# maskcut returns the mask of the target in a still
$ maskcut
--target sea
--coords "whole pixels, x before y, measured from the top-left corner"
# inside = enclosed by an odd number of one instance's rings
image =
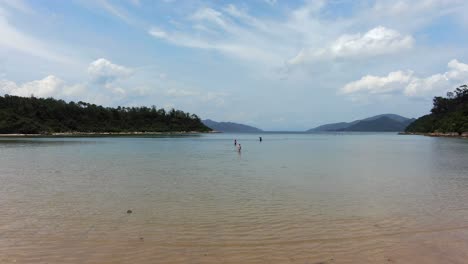
[[[468,255],[468,139],[441,138],[383,133],[329,133],[317,134],[283,133],[241,134],[211,134],[93,137],[0,137],[0,263],[264,263],[467,263]],[[235,139],[243,146],[240,153],[234,144]]]

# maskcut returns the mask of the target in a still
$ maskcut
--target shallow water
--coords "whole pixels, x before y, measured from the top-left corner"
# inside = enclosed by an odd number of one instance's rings
[[[447,263],[463,263],[468,257],[468,139],[434,138],[418,136],[400,136],[389,133],[367,134],[352,133],[348,134],[263,134],[263,142],[258,142],[258,134],[216,134],[164,137],[19,138],[0,138],[0,263],[334,263]],[[233,145],[234,137],[243,145],[242,153],[238,154]]]

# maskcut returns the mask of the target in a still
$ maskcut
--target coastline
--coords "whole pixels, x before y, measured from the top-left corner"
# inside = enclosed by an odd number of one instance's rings
[[[398,135],[416,135],[434,137],[441,137],[460,138],[468,138],[468,132],[465,132],[461,134],[454,132],[445,133],[435,132],[428,133],[410,132],[399,132]]]
[[[161,132],[147,132],[135,131],[133,132],[71,132],[49,133],[27,134],[16,133],[8,134],[0,134],[0,137],[45,137],[56,136],[60,137],[83,136],[140,136],[144,135],[148,136],[153,135],[184,135],[201,134],[222,133],[217,131],[183,131]]]

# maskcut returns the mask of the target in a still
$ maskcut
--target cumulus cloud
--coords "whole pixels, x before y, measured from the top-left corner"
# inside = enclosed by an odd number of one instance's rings
[[[443,73],[435,74],[425,78],[413,78],[404,91],[404,94],[408,96],[417,96],[429,94],[432,92],[445,91],[451,90],[459,85],[468,83],[468,64],[462,63],[455,59],[449,62],[448,65],[449,70]]]
[[[459,12],[467,4],[459,0],[428,0],[415,3],[405,0],[394,1],[386,0],[378,0],[368,5],[359,5],[353,15],[330,20],[327,8],[331,8],[329,1],[306,1],[297,7],[287,10],[282,18],[252,15],[247,7],[241,8],[231,3],[223,7],[202,7],[177,20],[177,26],[166,25],[164,29],[156,26],[147,32],[158,39],[180,46],[199,49],[213,50],[238,59],[248,60],[257,64],[267,65],[271,68],[280,68],[286,63],[286,67],[307,63],[318,63],[328,60],[339,59],[343,61],[348,59],[363,60],[371,56],[378,56],[390,54],[396,55],[415,46],[415,40],[412,34],[428,24],[437,17]],[[382,22],[381,17],[385,17],[385,26],[375,26]],[[272,3],[277,1],[267,1]]]
[[[119,102],[132,100],[135,98],[158,94],[168,99],[169,98],[179,104],[208,103],[215,106],[224,106],[226,94],[221,92],[204,91],[174,87],[167,89],[158,89],[153,86],[130,86],[126,80],[134,74],[134,70],[125,66],[115,64],[106,59],[102,58],[90,63],[86,69],[89,77],[82,82],[71,84],[53,75],[49,75],[42,79],[19,83],[5,79],[0,79],[0,94],[6,94],[26,97],[33,96],[42,98],[53,97],[58,99],[73,100],[81,100],[101,104],[112,104]],[[177,83],[171,82],[167,82],[165,74],[158,77],[167,85],[177,85]]]
[[[291,51],[294,44],[290,42],[288,36],[303,38],[307,39],[312,29],[317,28],[322,24],[317,21],[311,22],[309,17],[319,10],[323,6],[318,4],[308,6],[296,11],[290,21],[284,25],[272,22],[263,21],[251,16],[244,10],[239,9],[234,5],[230,4],[220,11],[209,8],[201,8],[189,17],[196,23],[193,28],[196,29],[196,33],[180,31],[181,30],[169,32],[158,27],[152,28],[147,32],[155,38],[162,39],[175,45],[193,48],[215,50],[242,59],[271,64],[282,64],[287,56]],[[380,26],[363,33],[351,34],[343,34],[327,44],[321,44],[321,48],[316,42],[306,46],[295,56],[287,61],[288,65],[296,65],[307,62],[340,58],[359,58],[389,54],[393,54],[413,47],[414,39],[411,35],[405,35],[393,29]],[[311,29],[306,29],[298,24],[306,24]]]
[[[397,51],[410,48],[413,46],[414,38],[408,35],[403,35],[394,30],[380,26],[370,30],[363,35],[359,34],[349,35],[343,35],[334,42],[329,49],[329,51],[333,56],[340,57],[366,55],[377,55],[397,52]]]
[[[451,90],[457,86],[468,82],[468,64],[462,63],[455,59],[449,62],[448,65],[449,70],[443,73],[439,73],[426,77],[418,77],[414,75],[412,71],[397,71],[389,73],[387,76],[379,76],[367,75],[356,81],[351,82],[343,86],[338,92],[342,94],[378,94],[401,93],[407,96],[415,97],[432,96],[436,93],[444,92]]]
[[[25,97],[33,95],[37,97],[60,97],[58,98],[80,95],[85,91],[85,86],[80,84],[72,85],[67,85],[64,81],[53,75],[50,75],[40,80],[36,80],[19,84],[15,82],[7,80],[0,80],[0,90],[2,94],[7,94],[21,96]]]
[[[330,44],[329,47],[321,49],[317,51],[313,49],[303,49],[293,58],[288,62],[291,64],[297,64],[312,60],[341,58],[352,57],[358,58],[362,57],[396,53],[402,50],[413,48],[414,38],[409,35],[403,35],[395,30],[380,26],[370,30],[364,34],[346,34],[341,36]]]
[[[127,95],[126,90],[116,81],[128,78],[134,71],[121,65],[114,64],[108,60],[101,58],[90,63],[86,71],[90,75],[90,80],[75,84],[68,84],[63,80],[53,75],[49,75],[44,78],[39,80],[35,80],[19,84],[13,81],[4,79],[0,81],[0,93],[27,97],[33,95],[37,97],[51,97],[67,99],[82,97],[93,92],[95,96],[108,97],[112,97],[120,99]]]
[[[371,94],[380,93],[386,93],[393,92],[399,90],[407,84],[411,80],[413,73],[409,71],[405,72],[401,71],[390,72],[387,76],[379,77],[380,76],[367,75],[363,77],[359,80],[351,82],[345,85],[340,91],[341,93],[346,94],[366,92]]]
[[[87,85],[102,87],[111,92],[113,96],[118,96],[116,97],[122,98],[127,95],[127,91],[119,85],[119,82],[128,78],[135,72],[131,69],[121,65],[115,64],[108,60],[103,58],[100,58],[90,63],[87,70],[89,77],[90,75],[91,82]]]
[[[133,70],[129,68],[120,65],[114,64],[108,60],[104,59],[103,57],[92,62],[88,67],[87,71],[90,76],[94,82],[101,84],[108,84],[117,80],[129,77],[133,72]]]

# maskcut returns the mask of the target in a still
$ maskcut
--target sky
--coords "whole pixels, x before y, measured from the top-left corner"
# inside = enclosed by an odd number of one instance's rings
[[[256,126],[265,130],[305,130],[326,123],[349,121],[385,113],[394,113],[409,117],[419,117],[430,112],[433,96],[442,96],[462,84],[468,83],[468,0],[317,0],[313,1],[259,0],[232,1],[218,0],[66,0],[0,0],[0,94],[57,98],[69,101],[82,101],[109,106],[154,106],[167,109],[174,108],[196,114],[203,119],[238,122]]]

